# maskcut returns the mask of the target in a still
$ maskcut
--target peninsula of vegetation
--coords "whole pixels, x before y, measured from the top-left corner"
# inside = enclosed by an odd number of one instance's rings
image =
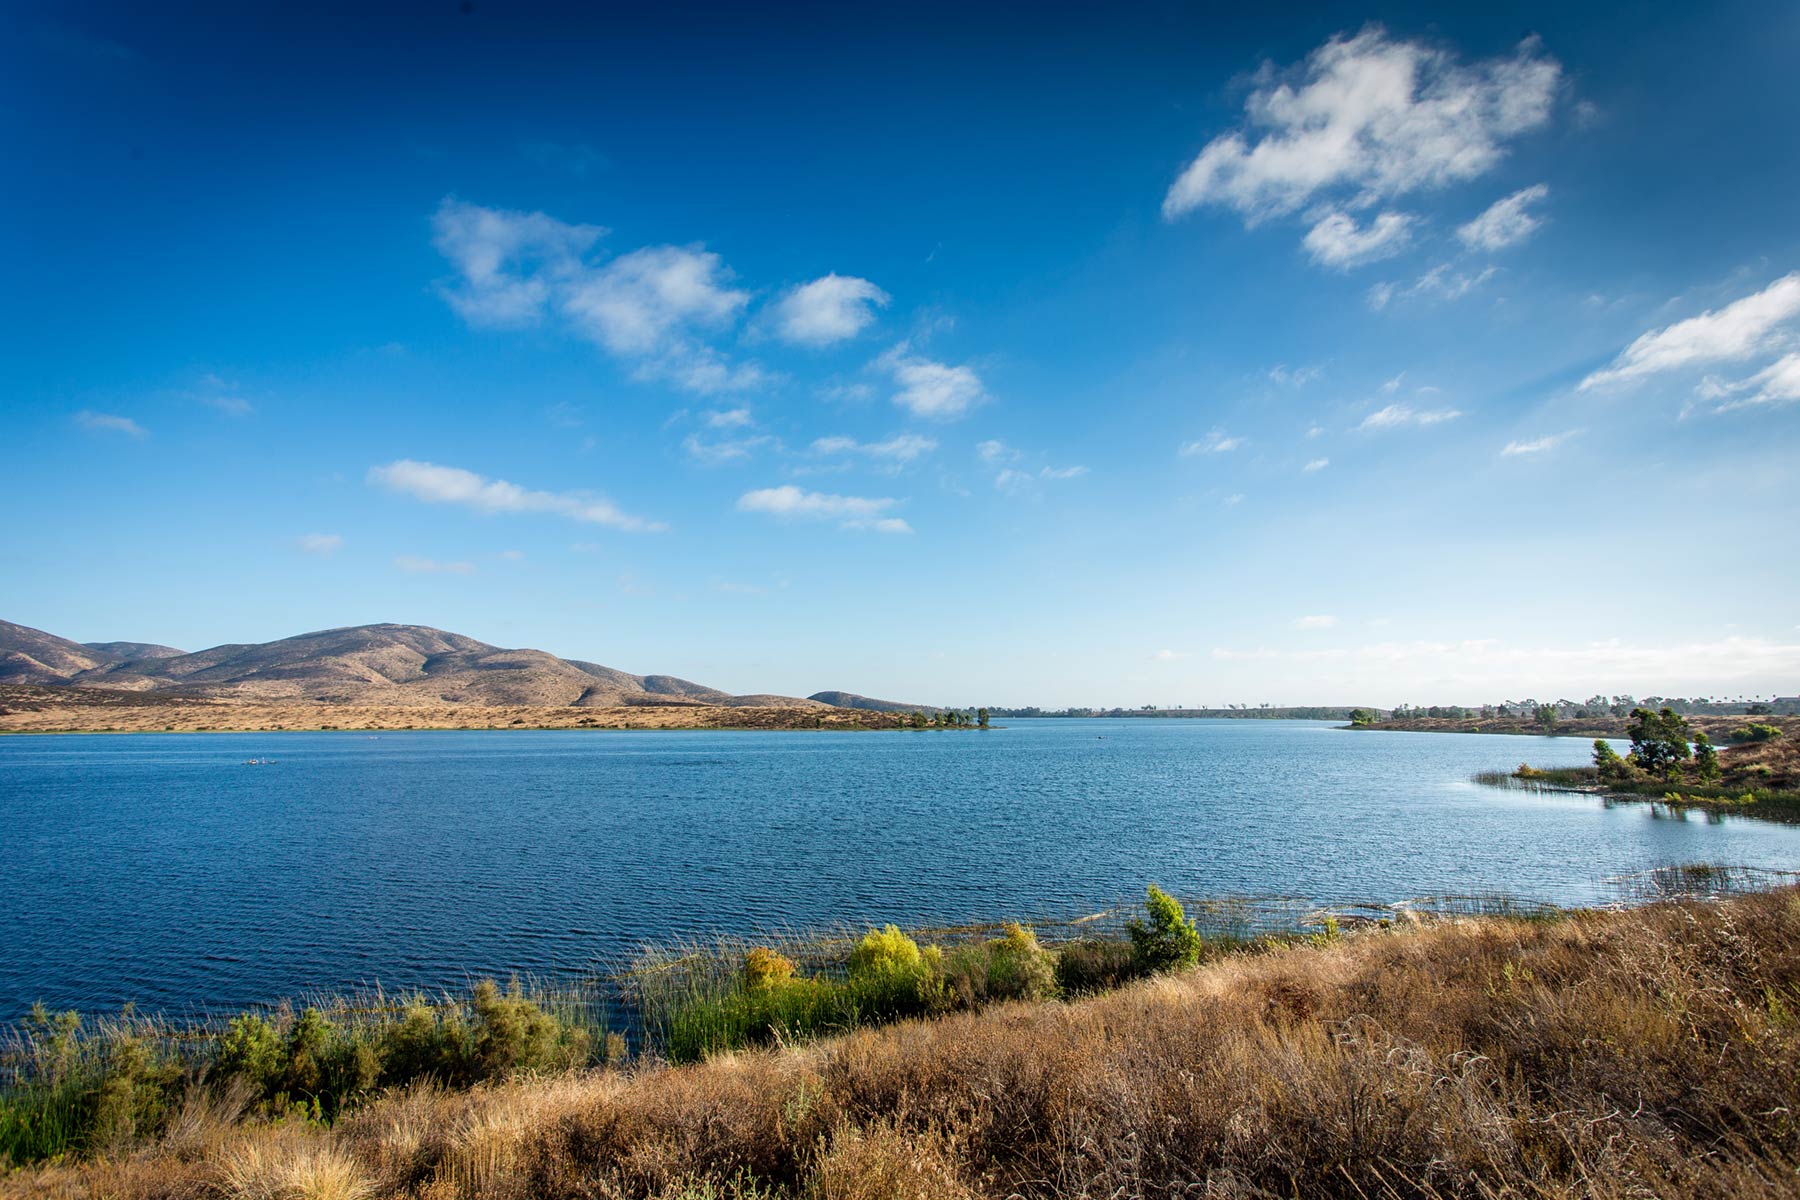
[[[131,1017],[99,1026],[39,1012],[12,1045],[0,1108],[0,1192],[23,1197],[612,1197],[876,1200],[1198,1194],[1233,1197],[1791,1197],[1800,1131],[1800,893],[1792,889],[1626,910],[1373,924],[1237,945],[1203,938],[1175,902],[1155,889],[1126,937],[1044,946],[1022,926],[944,947],[889,929],[867,933],[830,969],[766,945],[646,962],[637,1047],[588,1010],[483,982],[466,999],[248,1014],[195,1037]]]
[[[1660,801],[1675,806],[1800,823],[1800,738],[1794,737],[1797,722],[1790,718],[1745,719],[1714,734],[1666,706],[1658,711],[1638,707],[1626,720],[1623,732],[1630,742],[1630,751],[1622,756],[1605,737],[1594,740],[1593,766],[1544,769],[1522,763],[1515,771],[1478,777],[1484,782],[1548,789],[1597,791],[1617,798]],[[1722,752],[1714,738],[1727,742]]]

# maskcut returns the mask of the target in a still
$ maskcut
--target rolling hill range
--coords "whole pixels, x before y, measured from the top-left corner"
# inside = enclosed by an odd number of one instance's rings
[[[131,642],[78,643],[25,626],[0,621],[0,683],[155,691],[243,701],[405,705],[442,704],[596,707],[690,705],[745,707],[829,708],[816,700],[770,695],[739,696],[666,675],[635,675],[590,662],[563,659],[540,650],[502,648],[421,625],[379,624],[320,631],[260,644],[234,644],[188,653],[170,647]]]

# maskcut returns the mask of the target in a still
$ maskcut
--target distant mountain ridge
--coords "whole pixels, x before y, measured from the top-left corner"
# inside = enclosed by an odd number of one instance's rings
[[[501,648],[453,633],[416,625],[378,624],[317,631],[261,644],[223,645],[193,653],[159,645],[131,642],[78,643],[26,626],[0,621],[0,682],[166,691],[228,699],[373,704],[460,703],[464,704],[603,707],[680,704],[684,705],[826,707],[819,701],[775,695],[736,695],[667,675],[635,675],[591,662],[563,659],[540,650]]]
[[[823,691],[811,695],[808,699],[830,706],[880,712],[909,712],[920,711],[932,714],[941,710],[938,706],[915,704],[883,700],[843,691]]]

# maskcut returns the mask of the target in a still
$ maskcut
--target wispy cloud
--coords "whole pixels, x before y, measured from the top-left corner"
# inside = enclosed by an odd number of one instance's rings
[[[1724,382],[1710,378],[1702,382],[1699,393],[1704,398],[1717,401],[1712,411],[1719,413],[1754,407],[1780,407],[1800,401],[1800,353],[1790,353],[1748,378],[1733,382]]]
[[[709,429],[734,429],[747,427],[755,423],[750,409],[745,406],[726,410],[710,410],[703,415],[702,421]]]
[[[1578,387],[1584,391],[1595,387],[1638,381],[1655,375],[1712,362],[1742,361],[1779,348],[1793,336],[1787,325],[1800,315],[1800,271],[1779,278],[1759,292],[1746,296],[1723,307],[1643,334],[1622,351],[1609,368],[1589,374]]]
[[[1302,242],[1314,262],[1329,267],[1344,269],[1390,257],[1401,252],[1410,240],[1410,230],[1414,220],[1411,214],[1389,211],[1380,212],[1366,227],[1359,225],[1355,218],[1345,212],[1333,210],[1314,223]]]
[[[1335,627],[1339,621],[1335,615],[1307,615],[1296,618],[1293,623],[1296,629],[1304,631],[1315,631],[1329,629]]]
[[[400,570],[415,574],[443,574],[466,575],[474,573],[475,567],[470,563],[462,561],[440,561],[412,555],[403,555],[395,558],[394,563]]]
[[[778,439],[765,434],[736,438],[720,438],[708,441],[697,434],[690,433],[683,440],[682,445],[685,452],[694,460],[705,465],[712,466],[747,460],[758,450],[766,447],[779,445]]]
[[[1460,411],[1452,409],[1419,410],[1402,403],[1392,403],[1370,414],[1358,425],[1359,430],[1370,430],[1414,426],[1429,426],[1455,419],[1461,415]]]
[[[1285,364],[1278,364],[1267,371],[1268,378],[1277,385],[1301,388],[1321,378],[1324,373],[1323,368],[1317,365],[1290,367]]]
[[[1040,478],[1051,481],[1058,481],[1069,480],[1082,477],[1089,473],[1089,468],[1084,465],[1074,465],[1060,468],[1047,466],[1041,469],[1039,473]]]
[[[1204,454],[1217,454],[1231,452],[1247,444],[1248,439],[1241,436],[1229,436],[1216,427],[1203,439],[1182,443],[1178,448],[1178,455],[1189,457]]]
[[[1410,283],[1383,282],[1372,285],[1366,294],[1368,305],[1379,312],[1393,301],[1420,297],[1445,301],[1459,300],[1495,277],[1499,269],[1490,265],[1478,271],[1464,271],[1447,262],[1434,265]]]
[[[860,442],[848,436],[829,436],[815,439],[810,448],[813,453],[823,455],[853,455],[902,463],[911,462],[937,449],[938,443],[932,438],[914,434],[897,434],[879,442]]]
[[[872,498],[806,491],[792,484],[744,492],[737,502],[738,511],[765,514],[783,518],[834,521],[844,528],[872,530],[885,533],[910,533],[913,529],[902,519],[885,515],[899,503],[893,498]]]
[[[624,513],[608,500],[581,491],[554,492],[530,489],[502,480],[490,479],[468,470],[412,460],[402,460],[369,469],[368,483],[430,503],[455,505],[486,514],[543,513],[631,532],[663,531],[667,526]]]
[[[1309,461],[1302,467],[1302,471],[1306,473],[1313,473],[1324,469],[1328,467],[1330,463],[1330,459],[1321,457]]]
[[[1014,461],[1019,457],[1019,451],[996,439],[990,439],[979,442],[976,448],[978,457],[985,463],[993,464]]]
[[[310,533],[299,537],[298,542],[299,548],[307,553],[324,556],[331,555],[343,546],[344,538],[338,534],[318,533]]]
[[[135,439],[142,439],[148,437],[148,431],[136,421],[130,417],[87,410],[81,410],[74,415],[74,421],[79,427],[90,432],[123,434]]]
[[[776,333],[785,341],[799,345],[822,346],[854,337],[875,321],[875,309],[887,306],[891,299],[885,291],[866,279],[830,274],[791,289],[776,302],[774,309]]]
[[[898,388],[893,397],[894,403],[917,416],[931,419],[950,420],[959,418],[987,398],[984,386],[974,369],[963,365],[951,365],[925,358],[911,352],[909,343],[902,342],[876,360],[877,367],[891,374]]]
[[[1181,651],[1166,648],[1155,651],[1150,657],[1153,662],[1170,663],[1182,661],[1191,657],[1191,652]]]
[[[1335,207],[1361,209],[1390,198],[1474,179],[1495,167],[1514,138],[1548,123],[1562,74],[1557,61],[1545,55],[1536,39],[1525,40],[1511,56],[1464,64],[1447,50],[1419,41],[1398,41],[1373,24],[1356,35],[1332,37],[1296,66],[1283,70],[1266,63],[1245,103],[1245,120],[1240,128],[1214,138],[1182,172],[1163,199],[1163,214],[1170,221],[1207,204],[1238,211],[1249,224],[1295,212],[1329,198]]]
[[[1504,457],[1529,456],[1543,453],[1553,449],[1579,434],[1581,430],[1574,429],[1529,440],[1519,440],[1509,441],[1499,452]]]
[[[1530,206],[1542,201],[1549,193],[1548,185],[1538,184],[1520,190],[1495,202],[1474,219],[1458,228],[1457,236],[1468,248],[1493,252],[1523,241],[1544,224],[1542,218],[1529,210]]]

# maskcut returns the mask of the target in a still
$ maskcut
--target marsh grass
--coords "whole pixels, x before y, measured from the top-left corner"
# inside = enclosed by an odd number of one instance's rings
[[[1382,927],[1340,924],[1341,936],[1229,956],[1073,1003],[1017,1003],[855,1032],[809,1045],[720,1055],[694,1065],[514,1078],[461,1091],[419,1085],[388,1092],[339,1122],[221,1122],[201,1135],[20,1173],[0,1181],[15,1196],[179,1200],[231,1196],[728,1200],[954,1200],[958,1198],[1157,1197],[1518,1200],[1774,1200],[1800,1187],[1800,894],[1790,889],[1711,902],[1680,901],[1538,921],[1472,917]],[[1711,872],[1689,870],[1688,882],[1714,884]]]

